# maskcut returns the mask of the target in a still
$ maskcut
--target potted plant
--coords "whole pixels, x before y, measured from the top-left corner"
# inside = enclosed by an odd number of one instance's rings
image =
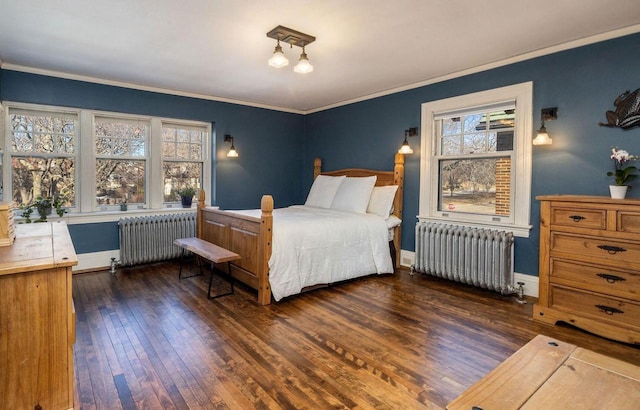
[[[190,208],[192,205],[192,200],[196,193],[196,189],[193,187],[189,186],[185,186],[177,191],[177,194],[180,195],[181,199],[182,207],[185,208]]]
[[[67,212],[64,206],[68,199],[64,196],[46,197],[38,196],[35,201],[25,205],[25,203],[19,207],[22,211],[22,217],[24,217],[26,223],[31,223],[31,215],[35,209],[40,217],[35,222],[47,222],[47,217],[54,208],[56,213],[60,218]]]
[[[614,162],[614,172],[607,172],[607,176],[613,176],[616,184],[609,187],[612,198],[622,199],[626,196],[626,191],[631,189],[629,183],[637,178],[637,174],[634,173],[639,169],[635,166],[625,165],[630,161],[634,161],[638,159],[638,156],[629,154],[626,150],[618,149],[617,147],[613,147],[611,157],[610,157]]]

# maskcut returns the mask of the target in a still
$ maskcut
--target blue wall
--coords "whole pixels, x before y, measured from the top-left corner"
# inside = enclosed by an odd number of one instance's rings
[[[545,107],[558,107],[558,119],[545,125],[554,139],[554,145],[533,148],[531,220],[533,227],[530,237],[516,239],[516,272],[538,275],[539,206],[534,196],[554,193],[596,195],[608,195],[609,178],[605,174],[613,167],[609,157],[611,146],[617,146],[640,155],[640,128],[625,130],[600,127],[597,122],[605,121],[605,111],[613,109],[613,100],[625,90],[640,88],[640,33],[510,65],[434,84],[304,116],[238,105],[60,79],[0,69],[0,100],[78,107],[206,121],[213,123],[217,148],[213,148],[216,159],[213,182],[216,192],[214,203],[226,208],[255,208],[264,192],[273,194],[278,207],[303,202],[312,181],[312,164],[315,157],[323,158],[323,168],[328,170],[346,167],[361,167],[392,170],[394,154],[401,143],[405,128],[420,126],[421,103],[527,81],[534,82],[534,128],[539,127],[539,111]],[[414,250],[413,230],[418,212],[419,178],[419,138],[411,138],[414,154],[406,157],[403,238],[403,249]],[[118,248],[113,224],[93,224],[90,228],[82,226],[71,228],[75,243],[92,240],[97,229],[110,239],[79,248],[79,253]],[[225,133],[232,133],[241,156],[233,161],[223,157],[227,147],[222,141]],[[629,196],[640,197],[640,184]]]
[[[221,102],[150,92],[31,74],[8,70],[0,70],[0,100],[111,111],[136,114],[203,121],[211,123],[214,137],[211,154],[214,159],[212,186],[213,198],[207,199],[209,203],[228,209],[258,208],[261,196],[266,193],[273,194],[277,206],[286,206],[298,203],[304,198],[302,179],[302,162],[304,119],[302,115]],[[94,252],[119,248],[116,222],[69,227],[77,253]],[[229,145],[223,142],[224,134],[232,134],[240,157],[232,159],[225,158]]]
[[[623,148],[634,154],[640,154],[640,128],[626,129],[599,127],[598,122],[605,121],[605,111],[614,109],[613,102],[623,91],[640,88],[640,33],[534,59],[430,85],[305,116],[305,169],[311,166],[314,157],[322,157],[327,169],[353,167],[393,169],[394,154],[402,142],[405,128],[420,126],[421,103],[533,80],[534,88],[533,124],[536,129],[540,126],[540,110],[545,107],[558,107],[558,119],[545,123],[553,139],[553,146],[533,147],[531,223],[534,227],[529,238],[517,238],[515,248],[515,268],[516,272],[538,275],[539,205],[535,199],[535,195],[556,194],[608,195],[608,186],[612,180],[605,175],[614,166],[609,158],[611,146]],[[419,207],[420,139],[411,138],[414,155],[406,156],[404,212],[402,249],[414,250],[414,228]],[[640,198],[640,185],[628,195]],[[305,175],[304,183],[308,190],[312,180]]]

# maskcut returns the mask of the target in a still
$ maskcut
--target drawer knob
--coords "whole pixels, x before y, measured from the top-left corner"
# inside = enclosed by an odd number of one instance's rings
[[[586,219],[586,218],[580,215],[572,215],[568,217],[573,220],[575,222],[580,222],[582,220]]]
[[[595,305],[596,309],[597,308],[602,312],[610,316],[617,313],[621,314],[625,312],[621,310],[616,308],[604,305]]]
[[[618,276],[605,273],[598,273],[597,276],[604,279],[609,283],[614,283],[618,281],[626,281],[626,279]]]
[[[624,248],[615,246],[605,245],[598,245],[597,247],[608,252],[610,254],[615,254],[619,252],[624,252],[627,250]]]

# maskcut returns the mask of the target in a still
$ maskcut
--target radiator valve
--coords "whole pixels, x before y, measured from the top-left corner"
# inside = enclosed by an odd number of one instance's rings
[[[524,287],[525,283],[523,282],[517,282],[518,286],[519,284],[518,291],[518,295],[516,301],[517,303],[522,304],[527,304],[527,302],[524,298]]]
[[[110,273],[112,274],[116,274],[116,267],[121,264],[120,263],[118,260],[117,262],[115,257],[112,257],[110,263]]]

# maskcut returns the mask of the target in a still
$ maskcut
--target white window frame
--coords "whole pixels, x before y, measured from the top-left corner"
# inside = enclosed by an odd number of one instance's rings
[[[468,226],[486,227],[509,231],[520,237],[529,237],[530,225],[530,215],[532,152],[532,112],[533,82],[526,82],[509,86],[449,98],[425,103],[421,106],[421,147],[419,220],[452,223]],[[512,187],[511,216],[505,217],[492,215],[466,214],[438,210],[439,176],[437,148],[436,117],[442,113],[463,112],[481,109],[514,100],[516,107],[514,137],[514,153],[512,157]]]
[[[211,155],[212,133],[211,123],[206,122],[93,110],[77,109],[65,107],[3,101],[4,112],[0,111],[4,124],[0,132],[0,147],[5,148],[2,163],[3,193],[2,200],[6,201],[12,198],[11,146],[9,115],[10,109],[20,109],[58,113],[77,113],[78,119],[76,149],[76,207],[63,217],[71,223],[87,223],[115,221],[126,215],[135,216],[168,212],[188,212],[189,210],[163,201],[162,148],[162,124],[183,125],[191,127],[204,127],[207,133],[203,146],[203,162],[202,189],[204,189],[206,198],[210,198],[212,159]],[[100,206],[96,203],[95,194],[96,190],[95,171],[96,162],[94,125],[96,116],[134,120],[143,120],[149,122],[150,126],[148,138],[146,174],[146,203],[129,208],[127,212],[120,212],[118,206]],[[20,217],[19,211],[15,216]],[[54,215],[50,219],[57,219]]]

